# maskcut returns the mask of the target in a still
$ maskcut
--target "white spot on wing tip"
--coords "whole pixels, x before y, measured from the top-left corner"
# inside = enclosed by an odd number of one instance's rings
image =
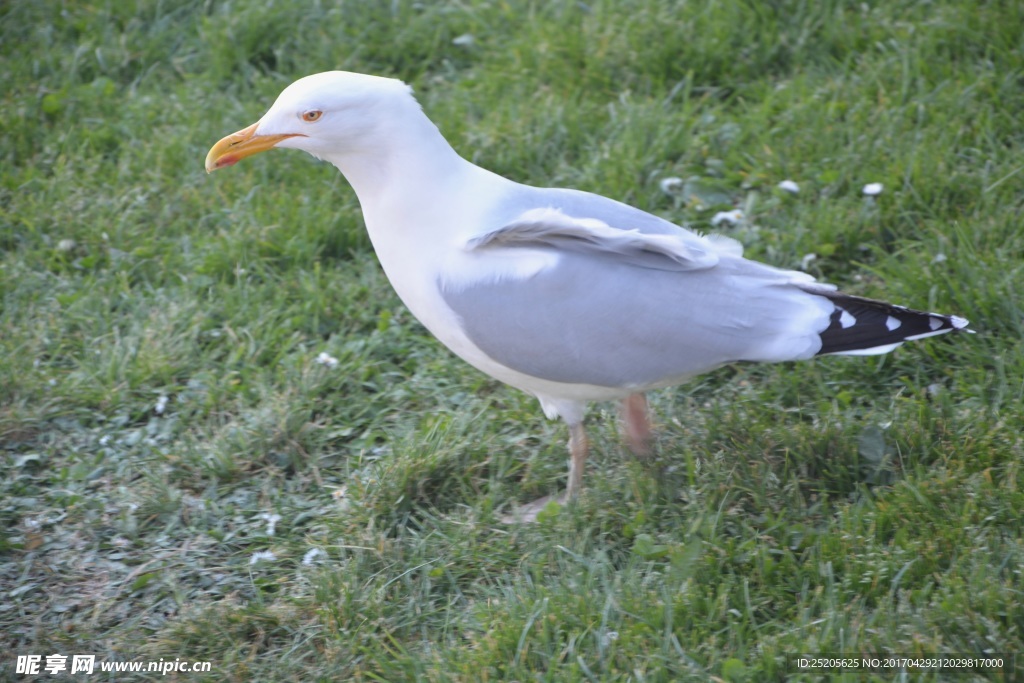
[[[854,316],[844,309],[840,309],[841,311],[841,315],[839,319],[840,324],[843,329],[846,329],[856,324],[856,319]]]
[[[901,321],[896,318],[892,316],[888,316],[885,323],[886,327],[888,331],[893,331],[897,329],[902,325]]]
[[[933,314],[929,319],[929,323],[930,331],[904,338],[907,341],[914,341],[925,338],[938,335],[957,330],[964,330],[969,333],[973,333],[973,330],[965,329],[969,323],[967,319],[957,316],[943,316],[939,317],[938,314]]]

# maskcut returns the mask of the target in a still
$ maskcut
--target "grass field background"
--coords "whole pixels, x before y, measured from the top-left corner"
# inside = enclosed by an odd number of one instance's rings
[[[0,4],[0,458],[0,675],[15,680],[15,654],[96,654],[100,660],[210,660],[211,674],[139,675],[129,680],[230,681],[880,681],[1015,680],[1001,672],[799,672],[787,657],[801,653],[1014,655],[1024,676],[1024,496],[1020,479],[1024,452],[1024,228],[1024,4],[998,1],[649,1],[251,2],[45,0]],[[619,440],[614,405],[596,405],[587,419],[594,450],[581,503],[530,526],[508,527],[497,521],[512,506],[564,487],[566,431],[529,398],[468,368],[433,340],[399,303],[373,257],[354,195],[336,169],[297,152],[275,151],[208,177],[201,162],[215,140],[258,119],[283,87],[301,75],[336,68],[400,77],[413,85],[428,114],[463,156],[517,181],[592,190],[705,231],[716,211],[741,208],[746,220],[721,230],[741,240],[752,258],[808,271],[853,293],[968,317],[977,332],[910,344],[888,356],[727,368],[651,397],[659,431],[656,457],[636,463]],[[877,199],[860,192],[871,181],[885,185]],[[786,178],[800,184],[797,195],[776,188]],[[339,359],[336,368],[315,362],[323,351]]]

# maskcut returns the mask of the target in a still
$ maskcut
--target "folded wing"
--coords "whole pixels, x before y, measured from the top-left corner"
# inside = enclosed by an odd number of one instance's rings
[[[555,207],[527,210],[502,227],[470,239],[465,246],[472,258],[507,257],[516,250],[547,254],[550,265],[525,277],[482,278],[472,281],[440,283],[445,302],[456,312],[468,337],[492,359],[519,372],[557,382],[635,389],[670,384],[736,360],[774,361],[808,358],[821,350],[820,332],[828,328],[834,305],[824,297],[804,291],[799,285],[814,282],[810,275],[777,269],[741,258],[739,245],[730,240],[703,237],[677,228],[675,233],[651,233],[611,225],[597,218],[570,216]]]

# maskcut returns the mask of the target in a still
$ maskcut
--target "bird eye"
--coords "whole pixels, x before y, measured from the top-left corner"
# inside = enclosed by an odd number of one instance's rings
[[[309,110],[302,113],[301,117],[304,121],[309,122],[314,122],[320,119],[322,115],[322,111],[318,110]]]

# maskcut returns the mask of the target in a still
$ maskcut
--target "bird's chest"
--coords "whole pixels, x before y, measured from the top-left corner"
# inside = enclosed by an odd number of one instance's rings
[[[428,203],[421,203],[419,211],[398,210],[388,207],[365,214],[368,232],[378,259],[393,288],[405,305],[424,326],[457,354],[466,342],[457,317],[444,302],[440,288],[453,261],[458,261],[462,256],[461,241],[457,235],[457,227],[474,218]]]
[[[467,240],[473,235],[497,227],[485,211],[477,211],[470,200],[453,209],[422,203],[422,213],[384,209],[364,213],[370,238],[386,276],[405,305],[428,330],[452,351],[475,367],[498,377],[501,369],[475,345],[465,333],[463,323],[445,300],[444,290],[471,288],[479,283],[500,281],[512,284],[550,265],[551,257],[528,249],[466,249]],[[499,310],[504,303],[498,298],[493,303]]]

